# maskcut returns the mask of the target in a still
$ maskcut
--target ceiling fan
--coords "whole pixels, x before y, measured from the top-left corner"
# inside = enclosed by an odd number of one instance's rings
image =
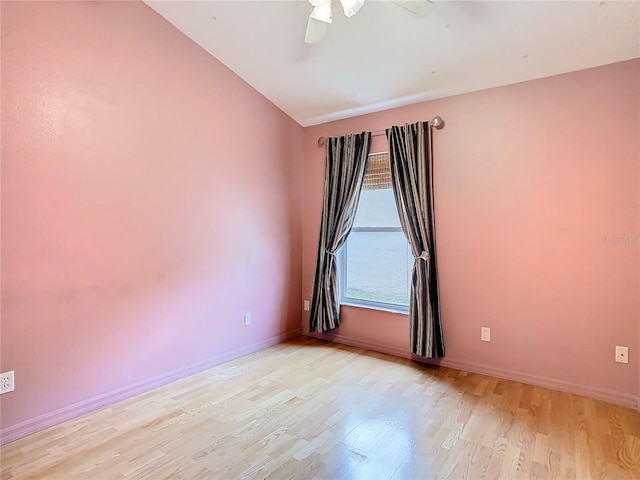
[[[324,38],[328,26],[332,21],[332,10],[331,8],[332,0],[308,0],[313,7],[309,18],[305,38],[305,43],[316,43]],[[394,3],[402,7],[419,19],[431,13],[433,5],[432,0],[390,0]],[[339,0],[343,8],[346,17],[350,17],[356,14],[363,5],[366,0]]]

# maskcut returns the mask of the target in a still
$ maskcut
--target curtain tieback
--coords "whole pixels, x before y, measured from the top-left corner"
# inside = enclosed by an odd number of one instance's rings
[[[427,251],[423,251],[417,258],[418,258],[422,259],[426,261],[429,260],[430,256],[428,252]]]

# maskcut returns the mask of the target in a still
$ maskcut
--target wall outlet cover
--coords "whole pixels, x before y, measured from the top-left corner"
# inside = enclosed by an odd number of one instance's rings
[[[490,342],[491,340],[491,336],[490,327],[481,327],[481,340],[486,342]]]
[[[628,362],[628,347],[624,346],[616,346],[615,349],[615,362],[619,363],[623,363],[627,364]]]
[[[14,375],[14,371],[11,371],[0,374],[0,394],[8,393],[15,390]]]

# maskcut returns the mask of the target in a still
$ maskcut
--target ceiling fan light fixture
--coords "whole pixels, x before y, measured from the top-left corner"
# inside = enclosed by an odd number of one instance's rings
[[[345,16],[350,17],[356,14],[360,9],[363,5],[365,0],[339,0],[343,8]]]
[[[313,7],[310,18],[316,20],[326,23],[331,23],[332,21],[331,0],[309,0]]]

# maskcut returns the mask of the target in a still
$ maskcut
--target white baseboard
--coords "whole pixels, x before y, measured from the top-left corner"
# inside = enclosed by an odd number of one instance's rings
[[[322,340],[334,342],[374,351],[412,360],[412,354],[409,352],[407,343],[407,349],[403,349],[365,341],[330,333],[315,333],[314,332],[306,334],[311,337]]]
[[[301,330],[296,330],[275,336],[262,341],[220,354],[203,361],[173,370],[164,374],[149,378],[128,386],[123,387],[38,416],[0,430],[0,445],[2,445],[88,413],[129,398],[227,362],[283,342],[301,335]]]
[[[640,411],[640,398],[627,393],[612,390],[595,388],[596,387],[575,384],[565,381],[497,368],[480,364],[450,360],[446,358],[435,360],[428,360],[410,353],[407,346],[407,350],[403,350],[393,347],[369,342],[330,333],[308,333],[310,337],[334,342],[361,348],[434,365],[438,365],[454,369],[537,386],[563,392],[587,397],[618,405],[634,408]]]
[[[591,398],[622,406],[637,408],[637,400],[635,396],[630,394],[613,390],[597,388],[592,386],[575,384],[570,382],[513,371],[482,365],[443,359],[436,364],[451,368],[489,376],[518,382],[542,387],[563,392]]]

